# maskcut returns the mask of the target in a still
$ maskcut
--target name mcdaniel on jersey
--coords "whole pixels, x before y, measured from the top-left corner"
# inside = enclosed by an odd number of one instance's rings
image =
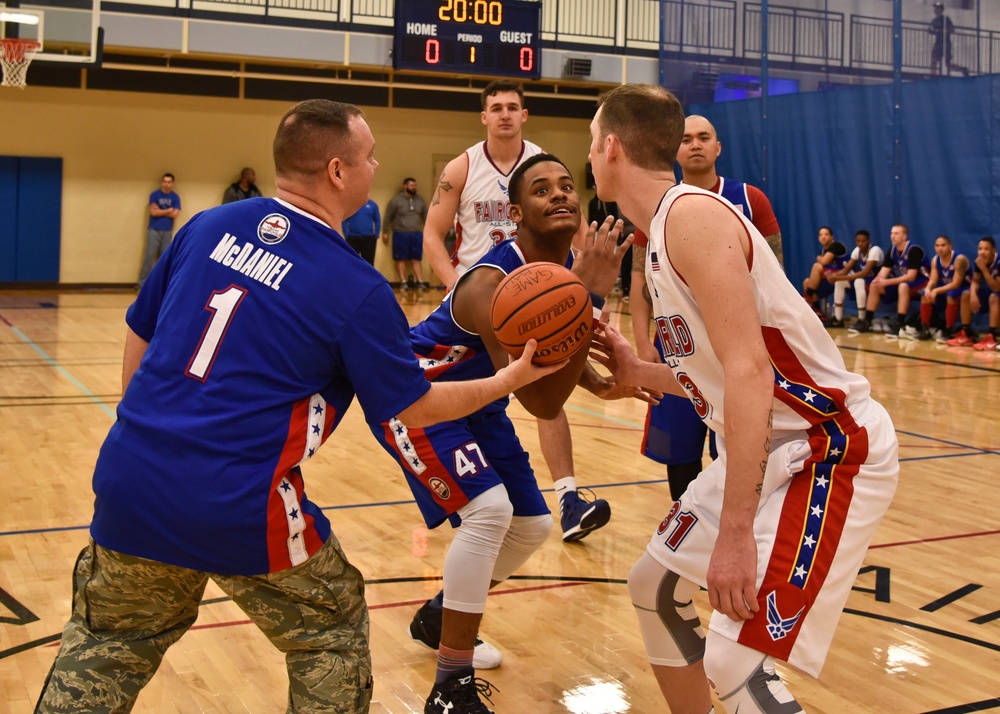
[[[280,289],[281,282],[290,271],[294,264],[262,248],[256,247],[254,243],[249,241],[239,245],[237,237],[226,232],[209,256],[213,260],[267,286],[276,291]]]

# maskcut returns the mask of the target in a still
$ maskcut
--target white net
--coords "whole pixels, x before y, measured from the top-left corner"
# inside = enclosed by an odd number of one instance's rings
[[[37,41],[9,38],[0,39],[0,66],[2,66],[2,80],[0,86],[17,87],[22,88],[26,86],[26,76],[27,70],[35,54],[40,49],[40,45]]]

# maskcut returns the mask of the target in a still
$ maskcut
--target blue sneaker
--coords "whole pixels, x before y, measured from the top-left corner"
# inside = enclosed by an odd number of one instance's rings
[[[589,501],[583,498],[580,491],[571,491],[564,494],[560,500],[560,511],[561,525],[563,532],[562,538],[564,542],[570,542],[582,539],[592,531],[604,526],[609,522],[611,515],[610,505],[606,500],[594,498],[593,494],[589,489],[585,489]]]

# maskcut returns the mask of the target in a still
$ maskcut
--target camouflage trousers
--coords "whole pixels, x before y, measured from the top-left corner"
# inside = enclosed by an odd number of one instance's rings
[[[81,552],[74,570],[72,617],[64,628],[60,650],[39,699],[35,713],[77,712],[104,713],[130,712],[141,689],[152,678],[166,650],[194,624],[207,581],[211,576],[286,657],[289,680],[288,713],[359,714],[369,711],[372,689],[368,611],[364,599],[364,582],[361,573],[347,561],[334,534],[311,559],[287,570],[262,576],[220,576],[146,560],[102,548],[93,542]]]

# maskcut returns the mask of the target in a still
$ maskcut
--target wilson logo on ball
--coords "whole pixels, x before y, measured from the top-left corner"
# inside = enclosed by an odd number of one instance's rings
[[[546,364],[565,360],[589,345],[592,332],[592,304],[589,292],[577,276],[564,266],[545,262],[528,264],[513,271],[503,279],[494,292],[491,307],[491,325],[500,344],[513,356],[520,356],[527,341],[535,338],[537,345],[532,361],[537,364]]]

